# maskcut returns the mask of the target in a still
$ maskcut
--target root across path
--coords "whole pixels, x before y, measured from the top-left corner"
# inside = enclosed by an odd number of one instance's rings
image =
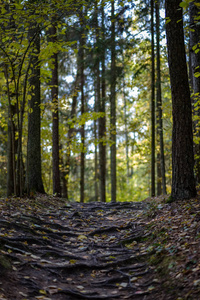
[[[155,267],[150,264],[151,248],[148,243],[145,247],[145,242],[151,233],[146,228],[147,217],[146,212],[149,204],[145,202],[102,203],[98,202],[82,204],[78,203],[64,202],[55,198],[41,196],[36,199],[4,199],[0,204],[0,300],[24,300],[41,299],[45,300],[106,299],[139,299],[143,300],[158,299],[177,299],[173,294],[167,295],[166,290],[159,279],[155,271]]]

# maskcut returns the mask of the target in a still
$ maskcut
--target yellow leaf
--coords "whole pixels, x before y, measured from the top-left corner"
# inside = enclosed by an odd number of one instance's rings
[[[70,262],[70,264],[74,264],[78,261],[76,260],[72,259],[68,262]]]
[[[88,238],[84,235],[79,235],[78,238],[78,240],[82,241],[83,240]]]
[[[39,293],[45,295],[47,294],[45,290],[39,290]]]

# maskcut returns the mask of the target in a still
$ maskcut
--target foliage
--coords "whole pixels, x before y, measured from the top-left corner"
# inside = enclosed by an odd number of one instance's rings
[[[94,147],[99,145],[100,139],[94,137],[94,121],[104,116],[95,110],[94,100],[96,91],[94,68],[97,56],[101,54],[104,48],[106,52],[106,67],[105,76],[107,89],[106,94],[106,132],[103,142],[107,147],[107,195],[108,201],[110,196],[110,174],[109,149],[111,143],[109,134],[110,130],[110,106],[109,99],[110,77],[110,39],[111,35],[110,8],[110,3],[97,1],[97,11],[95,2],[53,1],[14,1],[9,4],[1,0],[1,21],[3,25],[0,30],[1,38],[0,44],[1,58],[1,78],[0,87],[2,112],[1,121],[1,146],[4,165],[2,169],[2,193],[5,193],[5,169],[6,159],[6,134],[8,118],[7,105],[17,105],[17,113],[13,115],[13,120],[16,126],[16,141],[21,135],[23,162],[26,167],[27,119],[28,113],[32,113],[28,107],[28,102],[31,88],[28,83],[28,79],[31,75],[31,67],[30,55],[35,36],[29,39],[29,30],[33,27],[37,28],[35,35],[40,34],[41,42],[40,60],[42,101],[41,108],[42,173],[45,189],[48,193],[52,193],[52,153],[52,123],[51,112],[59,109],[60,125],[59,131],[62,148],[60,152],[64,165],[60,163],[60,169],[63,173],[66,169],[67,154],[70,148],[70,166],[69,181],[69,191],[70,199],[79,200],[79,177],[80,152],[84,150],[86,157],[85,182],[85,193],[86,201],[93,198],[95,193],[94,184]],[[134,7],[130,0],[126,5],[120,3],[116,5],[116,38],[117,106],[117,179],[118,183],[117,192],[119,201],[141,200],[149,195],[150,152],[149,120],[150,116],[149,98],[150,82],[149,70],[150,58],[149,24],[148,5],[138,2]],[[169,79],[166,58],[166,47],[162,46],[162,67],[163,113],[165,148],[168,184],[168,192],[170,192],[171,170],[171,109]],[[85,12],[85,76],[86,112],[81,117],[79,67],[78,63],[80,50],[79,45],[79,37],[80,27],[78,15],[82,6]],[[59,107],[54,107],[50,100],[52,56],[55,52],[59,52]],[[97,13],[100,25],[102,4],[105,12],[104,41],[101,34],[103,29],[99,28],[100,37],[97,44],[95,38],[95,13]],[[58,42],[52,43],[49,38],[49,31],[51,20],[56,18],[58,25]],[[85,125],[86,142],[83,150],[80,137],[81,125]],[[77,97],[76,116],[71,117],[73,97]],[[126,148],[128,146],[129,176],[127,176],[127,165]],[[69,146],[68,133],[72,129],[73,135]],[[124,110],[124,99],[126,99],[126,114]],[[128,144],[126,144],[125,132],[127,132]]]

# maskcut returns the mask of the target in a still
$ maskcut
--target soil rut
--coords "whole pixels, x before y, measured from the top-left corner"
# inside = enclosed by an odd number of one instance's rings
[[[0,274],[0,299],[15,300],[36,299],[51,300],[100,299],[162,299],[157,290],[158,283],[154,276],[154,271],[146,261],[147,252],[139,247],[140,240],[144,238],[144,232],[142,216],[146,207],[146,202],[136,203],[90,203],[86,204],[74,203],[69,203],[59,208],[46,202],[41,199],[37,203],[28,201],[20,204],[20,200],[15,200],[15,206],[5,203],[1,205],[0,224],[1,228],[0,241],[0,263],[2,267]]]

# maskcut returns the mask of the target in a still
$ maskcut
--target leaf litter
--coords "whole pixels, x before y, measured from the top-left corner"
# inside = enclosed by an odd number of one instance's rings
[[[70,202],[54,197],[38,195],[33,199],[5,198],[0,199],[0,300],[24,300],[41,299],[45,300],[84,299],[123,299],[162,300],[200,299],[200,249],[199,245],[200,233],[200,206],[198,198],[185,201],[167,203],[166,197],[151,198],[141,202],[104,203],[96,202],[86,204]]]

